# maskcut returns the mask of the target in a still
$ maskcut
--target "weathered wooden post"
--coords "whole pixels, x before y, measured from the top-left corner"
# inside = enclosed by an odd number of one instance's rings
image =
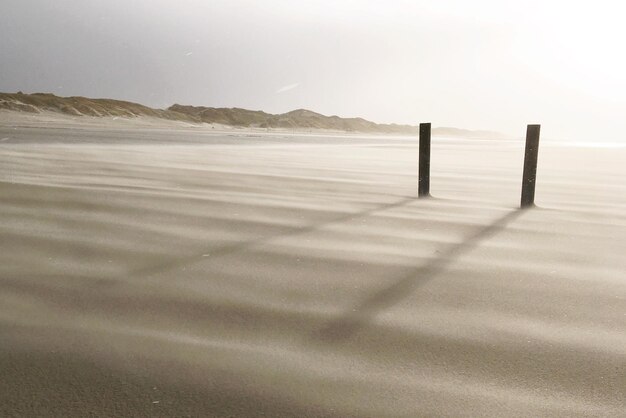
[[[419,128],[419,157],[418,180],[418,197],[430,197],[430,165],[431,131],[431,123],[420,123]]]
[[[527,128],[525,152],[522,186],[521,201],[521,208],[525,208],[534,206],[536,176],[540,130],[540,125],[528,125]]]

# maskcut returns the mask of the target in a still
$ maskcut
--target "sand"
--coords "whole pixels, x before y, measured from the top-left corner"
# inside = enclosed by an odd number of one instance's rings
[[[416,200],[417,141],[411,138],[345,137],[213,132],[208,129],[150,129],[145,126],[20,126],[3,123],[0,128],[0,416],[242,416],[352,417],[481,416],[626,416],[626,148],[592,148],[543,143],[540,151],[536,209],[517,211],[523,155],[522,142],[433,139],[431,200]]]

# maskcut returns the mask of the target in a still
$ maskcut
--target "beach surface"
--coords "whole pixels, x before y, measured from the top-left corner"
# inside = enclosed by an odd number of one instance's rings
[[[577,146],[543,142],[539,154],[536,208],[518,211],[524,142],[433,139],[431,199],[416,199],[417,138],[213,131],[209,129],[163,128],[58,124],[22,125],[3,122],[0,133],[0,416],[246,416],[291,417],[542,416],[626,416],[626,148]]]

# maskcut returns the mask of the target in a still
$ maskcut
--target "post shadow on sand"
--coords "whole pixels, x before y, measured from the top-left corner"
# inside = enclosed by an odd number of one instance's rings
[[[249,249],[255,246],[264,244],[276,239],[280,238],[300,235],[315,231],[332,224],[347,222],[357,219],[373,215],[387,210],[404,206],[416,202],[415,197],[406,197],[393,202],[380,205],[359,212],[349,213],[324,221],[301,227],[295,228],[290,231],[258,237],[250,240],[235,243],[210,250],[208,249],[186,256],[171,259],[133,270],[128,273],[134,277],[149,276],[155,274],[173,270],[180,267],[186,266],[207,260],[206,255],[208,253],[211,259],[231,254]]]
[[[374,319],[376,315],[404,299],[419,286],[435,278],[462,255],[472,250],[483,241],[503,229],[521,215],[527,209],[518,209],[507,213],[486,226],[479,228],[461,242],[451,245],[440,253],[438,257],[432,259],[425,264],[416,268],[403,277],[375,292],[363,301],[347,310],[342,316],[331,321],[322,328],[309,336],[310,340],[315,343],[337,343],[348,339],[355,333]]]
[[[374,293],[340,317],[329,322],[322,328],[309,335],[310,342],[335,343],[349,339],[355,333],[374,319],[377,314],[399,302],[419,286],[435,278],[462,255],[472,250],[483,241],[504,228],[529,208],[534,207],[534,197],[540,125],[528,125],[527,129],[526,148],[522,186],[521,208],[507,213],[485,226],[480,228],[460,242],[449,246],[437,257],[418,267],[389,285]],[[398,201],[371,208],[360,212],[343,215],[336,218],[284,232],[228,245],[209,251],[213,257],[226,255],[246,250],[254,246],[266,243],[277,238],[300,235],[317,230],[329,224],[345,222],[367,216],[390,209],[403,206],[415,201],[411,196]],[[418,198],[430,198],[430,124],[420,124],[420,152],[418,184]],[[134,275],[145,276],[195,263],[204,259],[205,251],[152,265],[130,272]]]

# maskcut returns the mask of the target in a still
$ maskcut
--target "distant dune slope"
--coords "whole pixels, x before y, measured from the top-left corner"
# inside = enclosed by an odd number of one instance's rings
[[[175,120],[198,121],[192,120],[189,116],[171,111],[155,109],[139,104],[130,102],[110,99],[95,99],[76,96],[72,97],[60,97],[53,94],[45,93],[24,94],[19,92],[15,94],[0,93],[0,109],[4,109],[22,112],[37,113],[44,111],[49,111],[76,116],[115,117],[135,117],[144,116]]]
[[[342,118],[338,116],[326,116],[303,108],[282,114],[275,114],[238,108],[216,108],[175,104],[167,109],[155,109],[136,103],[110,99],[95,99],[76,96],[72,97],[61,97],[48,93],[26,94],[19,92],[14,94],[10,93],[0,93],[0,109],[20,112],[37,113],[48,111],[75,116],[110,117],[149,117],[197,123],[214,123],[237,127],[264,128],[277,128],[299,130],[318,129],[351,132],[401,134],[417,134],[419,127],[410,125],[388,124],[379,124],[360,118]],[[433,129],[433,134],[451,136],[477,138],[502,138],[506,135],[489,131],[474,131],[456,128],[439,127]]]
[[[185,106],[176,104],[171,106],[168,110],[189,115],[208,123],[218,123],[235,126],[269,128],[281,128],[296,129],[300,128],[311,129],[326,129],[346,131],[392,133],[418,133],[418,127],[408,125],[386,124],[379,124],[360,118],[343,118],[336,116],[327,116],[305,109],[299,109],[287,113],[275,115],[260,111],[254,111],[236,108],[216,108],[197,106]]]

